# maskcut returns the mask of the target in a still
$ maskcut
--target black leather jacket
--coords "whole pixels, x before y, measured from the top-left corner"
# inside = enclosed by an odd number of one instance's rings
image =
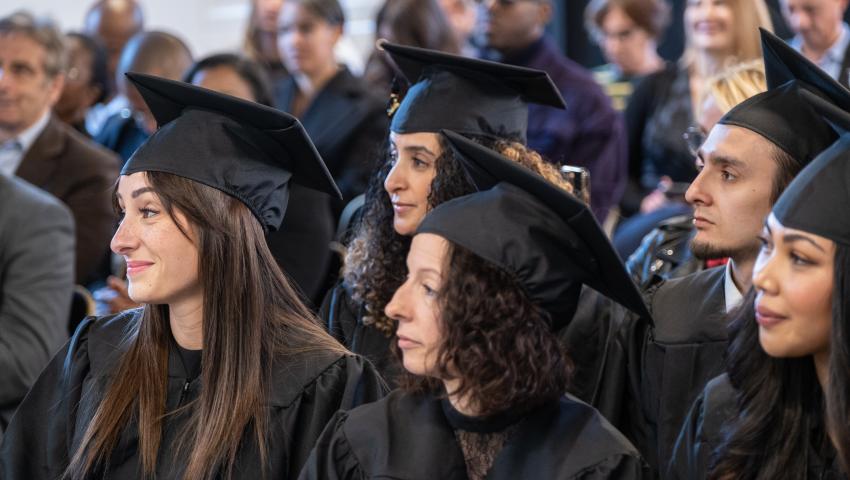
[[[626,263],[626,267],[633,280],[642,291],[665,279],[680,277],[704,269],[704,263],[693,256],[688,245],[695,232],[692,215],[682,215],[670,218],[662,222],[651,232],[644,237],[639,248],[630,256]]]

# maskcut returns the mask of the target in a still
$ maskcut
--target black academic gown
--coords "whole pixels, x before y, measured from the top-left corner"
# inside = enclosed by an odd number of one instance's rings
[[[132,310],[115,316],[85,319],[71,340],[56,356],[43,372],[14,417],[0,449],[0,479],[54,479],[60,477],[77,447],[117,364],[119,342],[130,323],[138,320],[142,310]],[[267,478],[295,478],[319,435],[337,410],[346,409],[380,398],[384,392],[383,383],[371,366],[360,357],[324,350],[277,357],[272,364],[274,374],[267,406],[269,412],[268,463],[262,466],[254,440],[247,436],[238,454],[235,478],[261,478],[261,468],[266,467]],[[132,420],[123,432],[109,460],[109,470],[97,478],[133,479],[141,477],[137,447],[139,430]],[[169,358],[166,411],[171,412],[197,398],[202,388],[200,379],[189,381],[175,345]],[[166,416],[156,478],[181,478],[186,459],[173,459],[175,440],[191,412],[187,411],[182,414]]]
[[[608,352],[599,397],[606,405],[603,410],[610,421],[636,445],[654,470],[663,471],[690,406],[710,380],[723,372],[727,338],[725,315],[724,267],[720,266],[664,282],[645,293],[653,321],[628,313],[617,325],[618,331]]]
[[[707,478],[709,465],[717,449],[724,441],[728,422],[733,421],[737,411],[735,390],[725,373],[710,381],[694,403],[683,426],[673,451],[667,470],[666,479],[698,480]],[[799,452],[807,457],[807,480],[838,480],[848,478],[842,473],[833,448],[816,447],[813,442],[807,452]],[[813,437],[822,438],[822,426],[819,422],[813,430]]]
[[[407,394],[396,390],[380,401],[346,412],[338,413],[319,439],[299,478],[303,480],[365,479],[370,478],[415,480],[420,479],[465,480],[467,476],[465,460],[440,400],[432,396]],[[496,458],[486,478],[490,480],[509,479],[593,479],[612,478],[623,479],[644,478],[643,464],[635,448],[591,407],[573,398],[565,397],[558,403],[542,407],[520,420]]]
[[[364,192],[373,168],[388,133],[388,118],[385,110],[387,99],[382,99],[371,93],[364,82],[350,73],[346,67],[341,67],[339,71],[316,95],[308,107],[299,118],[320,153],[343,196],[343,201],[334,205],[334,213],[338,216],[344,205],[354,197]],[[292,76],[279,81],[275,87],[275,101],[278,108],[289,112],[299,87]]]

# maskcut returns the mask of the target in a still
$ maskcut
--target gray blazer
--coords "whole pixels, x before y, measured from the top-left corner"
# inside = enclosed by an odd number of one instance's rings
[[[69,209],[58,199],[22,180],[0,174],[0,437],[13,413],[42,370],[68,337],[67,328],[74,281],[75,250],[74,221]]]

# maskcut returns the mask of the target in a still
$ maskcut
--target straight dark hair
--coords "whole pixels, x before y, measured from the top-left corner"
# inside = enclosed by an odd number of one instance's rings
[[[203,291],[203,359],[201,376],[203,388],[194,405],[189,423],[175,455],[186,459],[185,479],[232,477],[237,454],[243,441],[253,436],[259,449],[261,462],[267,464],[267,391],[272,382],[270,366],[275,356],[321,350],[346,351],[321,328],[291,286],[268,250],[261,225],[243,203],[215,189],[181,177],[165,173],[147,172],[147,180],[162,203],[164,209],[188,238],[190,229],[195,234],[200,261],[198,274]],[[107,468],[108,459],[122,432],[130,421],[138,421],[140,458],[143,476],[154,476],[165,414],[168,356],[170,337],[168,305],[145,305],[142,314],[121,342],[121,357],[114,375],[65,472],[64,478],[83,479]],[[181,225],[175,218],[175,210],[185,215],[189,225]]]
[[[806,478],[811,444],[821,452],[836,449],[839,462],[844,472],[850,472],[850,356],[850,280],[850,246],[836,243],[832,305],[832,320],[829,367],[829,387],[826,393],[821,388],[811,356],[799,358],[773,358],[766,354],[759,343],[758,325],[755,320],[755,288],[749,291],[730,322],[730,344],[728,349],[727,370],[730,381],[736,391],[737,414],[725,426],[725,437],[714,453],[710,465],[709,479],[749,479]]]

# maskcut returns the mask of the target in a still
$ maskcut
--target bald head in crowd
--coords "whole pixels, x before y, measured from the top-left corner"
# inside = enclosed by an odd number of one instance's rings
[[[144,26],[144,20],[142,11],[138,3],[133,0],[100,0],[93,5],[86,14],[84,25],[84,32],[98,39],[106,48],[108,56],[107,64],[110,92],[115,93],[115,85],[114,81],[117,66],[122,50],[132,36],[142,31]]]
[[[159,31],[146,31],[133,36],[127,43],[120,58],[116,73],[116,79],[120,93],[126,96],[135,112],[143,117],[145,129],[149,135],[155,130],[156,124],[145,103],[137,91],[123,75],[128,72],[149,74],[175,80],[180,80],[185,72],[193,63],[191,52],[184,42],[174,35]]]

